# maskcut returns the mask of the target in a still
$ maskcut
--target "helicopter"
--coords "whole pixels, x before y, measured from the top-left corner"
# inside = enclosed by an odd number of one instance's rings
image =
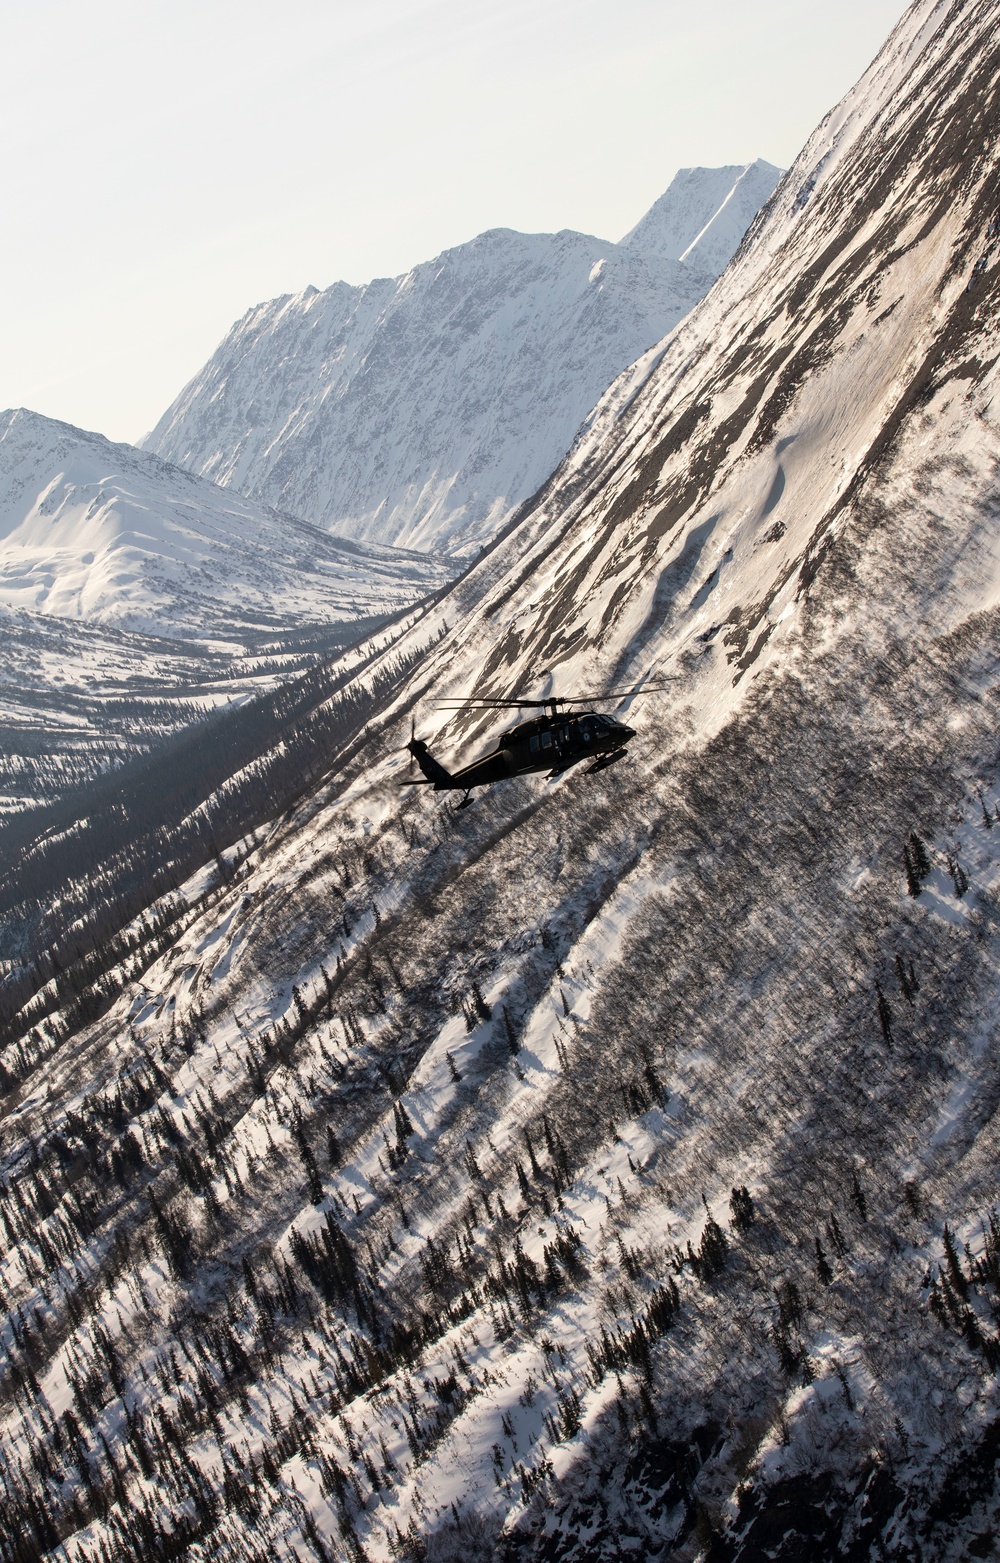
[[[494,697],[468,697],[440,703],[443,709],[455,711],[480,710],[535,709],[543,713],[520,722],[499,736],[494,751],[452,773],[431,755],[427,743],[415,737],[415,722],[411,722],[411,737],[406,747],[411,756],[411,775],[398,785],[430,785],[435,791],[460,790],[466,794],[457,808],[464,809],[472,803],[472,789],[516,776],[546,772],[553,779],[583,761],[591,760],[584,774],[591,775],[619,762],[626,755],[628,742],[636,736],[635,730],[611,716],[590,709],[579,711],[559,709],[587,706],[653,692],[665,686],[647,686],[611,692],[605,696],[552,697],[533,699]],[[422,773],[420,779],[412,775],[414,760]]]

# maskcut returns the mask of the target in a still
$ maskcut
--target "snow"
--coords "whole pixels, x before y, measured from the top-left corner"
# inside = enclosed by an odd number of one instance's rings
[[[974,311],[968,227],[993,174],[958,162],[945,186],[921,116],[974,119],[965,51],[990,64],[995,14],[927,3],[915,6],[872,73],[816,134],[732,268],[679,330],[607,391],[545,496],[383,655],[421,652],[354,757],[271,826],[223,885],[208,871],[184,887],[185,916],[171,945],[98,1021],[56,1052],[3,1116],[5,1176],[28,1179],[28,1131],[64,1201],[48,1138],[144,1056],[156,1059],[168,1083],[132,1117],[154,1175],[193,1235],[194,1278],[169,1277],[139,1188],[110,1196],[149,1244],[140,1275],[151,1297],[139,1320],[135,1279],[93,1289],[90,1318],[78,1325],[30,1277],[35,1241],[12,1246],[0,1268],[3,1295],[53,1320],[44,1381],[58,1401],[69,1345],[92,1357],[96,1319],[119,1345],[128,1385],[94,1412],[95,1426],[121,1451],[123,1404],[152,1406],[172,1341],[225,1314],[245,1350],[258,1350],[262,1327],[238,1261],[289,1254],[334,1211],[389,1324],[422,1322],[414,1341],[342,1394],[333,1358],[370,1330],[350,1305],[318,1297],[272,1321],[280,1349],[258,1352],[250,1382],[190,1429],[188,1456],[217,1478],[224,1457],[268,1449],[279,1474],[255,1487],[260,1512],[225,1511],[201,1549],[222,1563],[265,1545],[280,1560],[312,1550],[307,1520],[334,1557],[351,1547],[345,1515],[369,1559],[389,1563],[410,1523],[428,1541],[455,1504],[479,1515],[490,1547],[504,1531],[527,1559],[696,1554],[713,1527],[731,1553],[774,1550],[775,1524],[809,1523],[818,1484],[827,1553],[867,1547],[956,1561],[996,1523],[988,1432],[997,1414],[996,1371],[965,1334],[929,1316],[925,1276],[942,1262],[943,1223],[980,1255],[975,1219],[997,1201],[1000,829],[981,818],[1000,801],[996,732],[1000,687],[996,292]],[[653,675],[668,687],[642,698],[629,764],[597,776],[510,780],[461,811],[428,789],[398,791],[411,717],[445,759],[483,746],[500,725],[491,715],[442,713],[433,702],[454,693],[614,688]],[[210,1101],[226,1137],[214,1164],[226,1235],[208,1242],[207,1200],[178,1184],[159,1109],[189,1130]],[[674,1282],[680,1305],[669,1329],[647,1340],[650,1368],[596,1373],[588,1347],[642,1319],[654,1287]],[[573,1228],[582,1268],[525,1305],[488,1279],[519,1250],[535,1263]],[[247,1086],[249,1051],[295,1010],[295,987],[312,1013],[295,1045],[270,1052],[265,1089]],[[25,1468],[42,1413],[25,1399],[5,1406],[4,1441]],[[319,1164],[319,1197],[307,1186],[296,1142],[300,1122],[320,1158],[327,1126],[342,1142],[340,1165]],[[934,866],[919,897],[907,895],[902,850],[912,829],[926,839]],[[428,1237],[446,1253],[452,1318],[420,1274]],[[712,1218],[728,1245],[714,1274],[691,1263]],[[173,1494],[129,1469],[128,1497],[167,1510]],[[359,1484],[339,1506],[318,1459],[332,1454]],[[732,1192],[746,1184],[757,1212],[746,1231],[730,1219]],[[544,1169],[521,1201],[526,1129]],[[112,1225],[73,1259],[99,1272]],[[415,1126],[386,1168],[400,1101]],[[271,1414],[313,1439],[279,1451]],[[546,1146],[547,1128],[568,1143],[566,1178]],[[579,1395],[580,1429],[547,1421]],[[985,1283],[974,1299],[978,1327],[993,1332]],[[947,866],[957,855],[970,881],[960,896]],[[881,1028],[876,984],[890,1006],[894,1037]],[[896,958],[920,978],[908,997]],[[87,1531],[63,1549],[82,1559]],[[94,1143],[111,1143],[95,1110]]]
[[[432,559],[338,540],[134,449],[22,410],[0,415],[0,605],[151,636],[213,641],[236,652],[249,631],[273,635],[284,626],[358,618],[401,609],[445,582],[449,572]]]
[[[724,270],[759,211],[773,193],[782,171],[762,159],[746,166],[734,165],[716,169],[688,168],[680,170],[668,188],[636,226],[619,243],[651,260],[677,261],[717,277]]]
[[[470,557],[545,480],[570,445],[582,420],[612,380],[681,319],[723,270],[758,208],[773,190],[781,171],[760,161],[745,167],[682,170],[642,222],[617,245],[575,232],[525,235],[503,229],[489,231],[401,276],[354,288],[342,283],[261,304],[237,323],[204,369],[182,392],[143,444],[174,462],[340,534]]]

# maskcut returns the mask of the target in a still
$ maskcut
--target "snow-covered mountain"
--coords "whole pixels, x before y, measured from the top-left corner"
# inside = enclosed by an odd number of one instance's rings
[[[0,814],[45,803],[151,750],[168,736],[223,707],[259,696],[318,662],[340,656],[344,647],[447,582],[450,568],[430,556],[340,539],[171,466],[157,457],[22,410],[0,415],[0,633],[5,653],[0,685]]]
[[[543,483],[570,446],[584,416],[617,374],[678,323],[720,274],[781,171],[760,160],[745,167],[682,170],[643,220],[618,245],[572,231],[530,235],[492,230],[398,277],[281,297],[248,311],[142,444],[170,461],[340,534],[414,548],[471,554]]]
[[[0,605],[162,637],[244,644],[249,636],[396,611],[439,587],[449,578],[446,568],[430,557],[340,539],[173,466],[155,456],[24,410],[0,413]]]
[[[733,165],[712,169],[699,167],[680,170],[665,192],[620,243],[651,263],[677,261],[712,278],[719,277],[737,249],[754,218],[773,192],[781,171],[761,159],[746,166]]]
[[[1000,1183],[1000,752],[1000,325],[999,0],[916,0],[865,77],[816,131],[728,273],[672,339],[615,383],[547,490],[438,602],[402,625],[391,646],[356,648],[356,670],[172,829],[203,866],[178,885],[167,839],[152,871],[133,849],[125,791],[69,831],[4,852],[0,908],[8,961],[0,1104],[5,1514],[0,1560],[212,1557],[547,1563],[751,1563],[836,1558],[941,1563],[993,1556],[1000,1522]],[[500,783],[465,810],[427,788],[402,789],[411,719],[446,764],[474,752],[511,717],[440,711],[446,695],[573,693],[623,680],[666,686],[620,706],[637,732],[627,764]],[[73,873],[90,831],[103,902]],[[251,790],[281,774],[285,790],[262,825]]]

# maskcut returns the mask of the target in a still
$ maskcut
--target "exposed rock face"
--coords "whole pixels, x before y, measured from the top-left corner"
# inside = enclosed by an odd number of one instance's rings
[[[997,225],[1000,3],[917,0],[865,77],[812,138],[724,279],[677,334],[615,384],[547,489],[458,583],[337,693],[368,704],[336,746],[315,741],[317,773],[243,858],[189,879],[169,934],[145,931],[100,995],[37,959],[18,990],[53,982],[7,1033],[2,1126],[8,1251],[0,1274],[14,1365],[3,1425],[12,1530],[95,1561],[142,1519],[152,1557],[189,1542],[222,1563],[269,1554],[617,1563],[620,1558],[958,1560],[989,1556],[998,1530],[1000,1215],[997,1208],[1000,976],[1000,489],[1000,229]],[[668,689],[623,707],[638,732],[628,762],[603,773],[504,782],[459,813],[428,789],[400,790],[411,718],[445,764],[493,736],[507,716],[444,717],[432,702],[451,694],[570,693],[653,676]],[[0,883],[5,928],[37,926],[37,875],[14,905],[15,865]],[[47,873],[68,846],[28,846]],[[71,883],[45,926],[76,913]],[[109,851],[104,893],[126,884]]]
[[[618,245],[570,231],[538,235],[491,230],[400,277],[283,297],[249,310],[143,443],[167,459],[340,534],[430,550],[473,553],[548,476],[571,444],[583,418],[616,375],[680,321],[722,271],[756,212],[772,191],[781,171],[762,161],[743,167],[682,170],[643,221]]]

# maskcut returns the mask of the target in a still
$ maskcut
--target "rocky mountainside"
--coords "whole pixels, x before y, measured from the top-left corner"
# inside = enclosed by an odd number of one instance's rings
[[[779,170],[760,160],[745,167],[682,170],[645,218],[618,245],[571,231],[538,235],[492,230],[400,276],[355,288],[344,283],[270,301],[246,313],[143,443],[172,462],[338,533],[413,548],[473,554],[549,475],[571,444],[584,417],[613,379],[684,316],[717,278],[779,177]]]
[[[161,831],[158,889],[121,836],[103,859],[101,927],[81,911],[78,836],[6,848],[0,894],[7,958],[0,1139],[6,1515],[0,1558],[427,1559],[608,1563],[626,1556],[718,1563],[827,1558],[945,1561],[991,1556],[1000,1520],[1000,1193],[996,1018],[1000,1011],[1000,655],[999,0],[916,0],[865,77],[813,135],[729,271],[681,329],[611,387],[562,469],[450,591],[355,660],[252,764],[278,803],[265,818],[234,782],[190,811],[217,851],[179,881]],[[637,732],[628,761],[604,772],[505,781],[459,812],[447,794],[402,789],[411,719],[445,764],[473,753],[503,725],[486,712],[446,715],[434,702],[452,694],[568,692],[649,683],[620,708]],[[278,752],[295,737],[301,787],[279,792]],[[133,804],[123,794],[101,829],[126,831]]]

